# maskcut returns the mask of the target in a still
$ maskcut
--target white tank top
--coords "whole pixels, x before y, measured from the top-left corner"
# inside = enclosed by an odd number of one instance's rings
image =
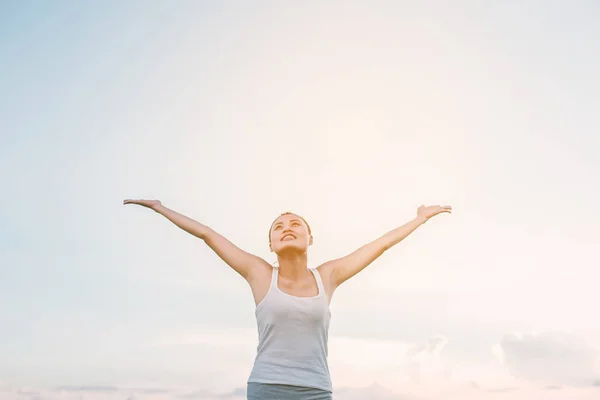
[[[332,387],[327,359],[328,351],[328,332],[330,319],[329,300],[319,273],[317,269],[309,269],[313,274],[317,283],[318,295],[311,297],[298,297],[287,294],[278,288],[278,267],[273,267],[270,288],[264,299],[256,307],[256,315],[259,339],[256,358],[248,382],[283,384],[300,386],[332,391]]]

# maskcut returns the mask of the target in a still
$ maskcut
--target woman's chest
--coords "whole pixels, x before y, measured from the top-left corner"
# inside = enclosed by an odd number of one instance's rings
[[[311,298],[297,298],[278,292],[273,292],[268,296],[267,301],[260,307],[258,315],[265,323],[275,325],[290,324],[297,327],[304,326],[312,326],[325,324],[329,321],[330,313],[327,301],[324,296],[320,296]]]

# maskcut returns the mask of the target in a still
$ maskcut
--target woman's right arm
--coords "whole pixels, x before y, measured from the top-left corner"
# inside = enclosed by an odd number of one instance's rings
[[[125,200],[123,204],[137,204],[149,208],[162,215],[183,230],[201,239],[226,263],[243,277],[248,281],[255,269],[263,267],[268,264],[263,259],[247,252],[241,249],[224,237],[209,227],[164,206],[157,200]]]

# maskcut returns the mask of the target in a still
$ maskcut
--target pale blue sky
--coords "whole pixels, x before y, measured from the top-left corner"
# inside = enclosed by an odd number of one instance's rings
[[[151,197],[218,230],[244,249],[273,261],[266,242],[269,224],[279,213],[290,209],[304,216],[314,229],[315,243],[309,254],[312,265],[344,254],[409,220],[421,203],[452,204],[455,212],[432,220],[337,292],[332,305],[332,375],[338,388],[377,381],[399,392],[407,375],[405,350],[436,334],[448,338],[441,357],[458,382],[474,380],[489,388],[541,381],[576,385],[559,371],[528,370],[527,354],[521,350],[500,362],[492,349],[522,349],[537,340],[549,343],[547,364],[554,364],[552,348],[581,337],[587,345],[572,344],[569,351],[592,354],[600,347],[600,324],[587,310],[600,302],[598,258],[600,110],[600,7],[594,1],[418,2],[313,2],[89,1],[0,1],[0,344],[0,382],[26,386],[105,385],[157,382],[166,386],[186,385],[224,393],[245,385],[256,345],[252,298],[246,284],[201,243],[148,210],[121,205],[124,198]],[[529,341],[527,334],[557,329],[572,335],[565,340],[539,334]],[[576,365],[584,380],[598,376],[598,366]],[[400,352],[388,360],[377,354],[388,345]],[[348,366],[359,356],[367,365]],[[343,350],[342,342],[365,354]],[[513,330],[526,336],[503,336]]]

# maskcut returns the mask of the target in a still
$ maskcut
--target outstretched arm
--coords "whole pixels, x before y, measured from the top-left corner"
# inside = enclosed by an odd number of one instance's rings
[[[157,200],[125,200],[123,204],[137,204],[149,208],[162,215],[172,222],[177,226],[187,232],[201,239],[224,261],[244,278],[248,280],[251,274],[255,268],[266,263],[266,261],[239,248],[232,243],[227,239],[209,227],[164,206]]]
[[[433,216],[443,213],[451,213],[451,206],[420,206],[417,212],[417,216],[414,219],[399,227],[387,233],[375,240],[361,247],[352,253],[344,257],[330,261],[322,266],[324,273],[329,274],[332,283],[335,288],[361,271],[386,251],[404,239]]]

